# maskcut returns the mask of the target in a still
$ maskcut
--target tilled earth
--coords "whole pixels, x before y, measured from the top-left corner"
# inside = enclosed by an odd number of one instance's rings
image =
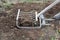
[[[39,3],[18,3],[13,5],[13,6],[11,7],[11,9],[6,9],[6,11],[0,12],[0,40],[51,40],[51,36],[55,36],[56,33],[55,30],[57,29],[55,27],[57,26],[58,27],[60,26],[56,24],[54,27],[54,24],[52,24],[52,26],[46,26],[39,29],[20,29],[16,27],[16,15],[17,15],[17,10],[20,8],[22,12],[23,11],[23,12],[31,12],[32,11],[33,12],[32,15],[34,15],[34,12],[37,11],[37,12],[40,12],[41,10],[44,9],[45,7],[48,6],[49,4],[46,3],[44,5]],[[33,23],[33,22],[31,18],[29,18],[30,17],[29,14],[28,15],[27,14],[25,14],[21,17],[22,19],[21,19],[20,23],[22,23],[23,26],[25,26],[27,25],[30,26],[31,23]],[[47,17],[49,18],[49,17],[53,17],[53,15],[55,15],[58,12],[60,11],[60,5],[59,4],[47,12],[47,11],[45,15]],[[22,15],[23,13],[21,14]],[[52,22],[55,23],[55,22]],[[25,23],[28,23],[28,24]],[[54,14],[52,15],[52,14]],[[23,17],[23,16],[25,16]],[[27,16],[26,15],[27,15]],[[28,17],[27,16],[28,16]],[[34,16],[33,16],[34,17]],[[26,22],[27,21],[27,22]],[[25,24],[26,24],[26,25]]]

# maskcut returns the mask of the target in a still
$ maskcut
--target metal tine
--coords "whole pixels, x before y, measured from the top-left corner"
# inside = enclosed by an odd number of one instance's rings
[[[18,9],[18,11],[16,19],[18,22],[19,17],[20,9]]]

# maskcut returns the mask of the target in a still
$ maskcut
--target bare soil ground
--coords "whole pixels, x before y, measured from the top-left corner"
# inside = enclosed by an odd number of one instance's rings
[[[40,12],[42,9],[44,9],[45,7],[48,6],[49,4],[46,3],[46,4],[43,5],[43,4],[40,4],[40,3],[18,3],[13,5],[11,8],[11,9],[6,9],[6,11],[0,12],[0,40],[51,40],[51,36],[55,36],[55,34],[56,32],[55,31],[56,29],[55,29],[55,26],[53,26],[53,23],[52,26],[47,26],[40,29],[19,29],[16,27],[16,15],[17,15],[17,11],[20,7],[21,11],[24,11],[24,12],[30,12],[30,11],[33,11],[34,12],[34,11],[37,11]],[[57,5],[57,6],[54,7],[55,7],[48,11],[48,12],[46,12],[46,14],[45,14],[47,17],[53,17],[53,15],[55,15],[58,12],[60,11],[60,4]],[[30,26],[30,24],[32,23],[32,19],[31,18],[29,18],[30,17],[29,14],[24,14],[24,18],[23,18],[23,16],[21,17],[22,19],[21,19],[21,23],[23,24],[23,26],[25,26],[25,23],[26,25]],[[56,24],[58,28],[59,26],[58,24]],[[28,15],[28,17],[26,15]],[[28,21],[26,22],[26,20]],[[28,23],[27,25],[26,23]],[[33,13],[32,13],[33,14]],[[24,20],[23,19],[24,19]],[[55,23],[55,22],[54,22]]]

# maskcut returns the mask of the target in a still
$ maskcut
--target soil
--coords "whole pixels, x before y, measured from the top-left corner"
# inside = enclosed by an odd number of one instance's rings
[[[22,24],[22,26],[31,26],[32,27],[34,25],[34,21],[33,21],[35,18],[33,19],[33,17],[35,17],[34,14],[35,11],[40,12],[41,10],[44,9],[46,6],[50,5],[48,3],[45,3],[44,5],[39,3],[17,3],[17,4],[15,4],[11,7],[11,9],[7,9],[5,10],[6,11],[0,12],[0,40],[50,40],[51,36],[55,36],[55,34],[56,32],[55,31],[56,31],[55,26],[59,27],[59,25],[58,25],[57,24],[54,26],[55,22],[53,22],[54,24],[52,24],[52,26],[45,26],[39,29],[20,29],[16,27],[16,15],[17,15],[17,11],[20,8],[22,12],[21,12],[22,14],[20,15],[21,17],[20,17],[19,23],[21,23]],[[54,14],[55,15],[58,12],[60,11],[60,4],[59,4],[47,12],[47,11],[45,15],[47,18],[51,17],[52,18]],[[33,13],[30,13],[28,14],[26,13],[25,14],[23,12],[33,12]],[[22,17],[21,15],[23,15]],[[28,15],[26,16],[26,15]],[[31,15],[30,15],[31,14]],[[32,15],[33,15],[33,16]],[[31,24],[32,23],[32,24]]]

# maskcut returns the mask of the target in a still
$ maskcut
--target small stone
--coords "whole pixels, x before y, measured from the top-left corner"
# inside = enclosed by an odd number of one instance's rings
[[[50,25],[53,27],[54,27],[54,24]]]
[[[25,38],[24,34],[22,37]]]

